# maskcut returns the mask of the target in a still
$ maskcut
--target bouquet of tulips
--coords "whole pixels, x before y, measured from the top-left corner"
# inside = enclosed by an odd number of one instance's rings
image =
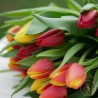
[[[24,95],[28,95],[34,98],[89,98],[97,98],[98,88],[98,20],[98,7],[97,3],[93,0],[85,0],[81,1],[83,2],[82,6],[79,4],[74,0],[66,0],[66,5],[67,4],[68,8],[63,8],[53,3],[49,4],[49,6],[40,7],[28,9],[19,10],[15,11],[7,12],[0,14],[0,16],[5,16],[11,18],[10,20],[5,21],[5,24],[1,27],[5,28],[9,28],[6,32],[6,39],[7,39],[9,43],[1,50],[1,56],[6,57],[10,57],[9,63],[8,65],[11,70],[20,72],[22,78],[22,82],[20,82],[18,86],[17,86],[12,94],[12,96],[24,88],[24,87],[29,86],[31,91]]]

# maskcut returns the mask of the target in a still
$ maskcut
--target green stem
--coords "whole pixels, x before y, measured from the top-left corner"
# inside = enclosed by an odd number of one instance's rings
[[[93,49],[89,49],[85,51],[81,57],[79,61],[79,64],[82,64],[84,60],[91,51]]]

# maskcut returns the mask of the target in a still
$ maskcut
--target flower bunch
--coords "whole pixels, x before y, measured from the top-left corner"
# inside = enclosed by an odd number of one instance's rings
[[[67,0],[66,2],[69,8],[62,8],[55,5],[50,6],[31,9],[29,9],[24,12],[23,10],[4,13],[1,14],[2,16],[13,17],[17,16],[19,22],[16,22],[17,19],[12,19],[14,20],[9,21],[10,26],[12,26],[7,32],[6,38],[9,42],[8,45],[1,50],[1,56],[10,58],[9,64],[8,65],[11,70],[18,71],[20,72],[23,79],[23,81],[16,88],[12,95],[12,96],[26,86],[30,86],[30,92],[26,94],[29,95],[33,98],[35,98],[34,95],[36,95],[36,98],[74,98],[72,97],[81,98],[91,98],[95,96],[98,90],[98,77],[97,79],[98,73],[98,20],[97,22],[98,17],[98,13],[97,4],[94,2],[90,2],[90,0],[85,0],[85,4],[82,6],[79,4],[74,0]],[[91,81],[87,83],[92,83],[92,85],[86,84],[87,81]],[[18,18],[22,17],[22,20]],[[32,16],[33,13],[33,18]]]

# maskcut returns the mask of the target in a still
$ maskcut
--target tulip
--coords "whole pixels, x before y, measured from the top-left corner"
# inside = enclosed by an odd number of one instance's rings
[[[64,42],[65,36],[63,31],[58,29],[53,29],[51,30],[50,30],[46,32],[37,38],[37,45],[43,47],[51,47],[58,46],[64,44]]]
[[[82,13],[81,14],[78,21],[78,27],[81,28],[91,28],[96,27],[98,14],[97,11],[98,10],[88,10],[90,11],[86,11]]]
[[[20,59],[16,57],[12,57],[14,58],[11,58],[9,64],[8,65],[11,70],[17,71],[21,71],[21,69],[19,69],[19,66],[21,65],[15,63],[18,62]]]
[[[16,33],[22,28],[19,26],[15,26],[11,28],[6,32],[11,33]],[[11,42],[15,39],[12,38],[14,37],[9,34],[6,35],[8,41]]]
[[[50,74],[51,82],[50,80],[51,84],[58,86],[65,86],[66,84],[66,79],[65,81],[66,73],[68,69],[71,65],[71,62],[70,64],[66,64],[62,67],[59,69],[59,71],[54,74],[52,73]]]
[[[42,78],[44,79],[39,79],[35,80],[31,86],[30,91],[34,91],[39,89],[44,82],[48,80],[48,78]]]
[[[48,77],[50,74],[54,69],[54,64],[48,59],[42,59],[38,61],[29,68],[28,72],[27,72],[29,76],[33,79],[39,79]]]
[[[26,34],[28,30],[31,23],[30,21],[29,23],[25,24],[21,29],[20,31],[19,29],[19,31],[14,38],[17,42],[24,43],[31,43],[33,39],[34,40],[41,34],[28,35]]]
[[[80,64],[76,63],[72,63],[72,64],[69,68],[66,73],[66,80],[65,78],[66,82],[66,86],[71,88],[76,89],[80,88],[85,81],[86,79],[86,75],[84,67],[83,68]]]
[[[9,64],[8,65],[11,70],[17,71],[21,72],[21,77],[24,78],[27,74],[27,69],[23,69],[22,67],[22,69],[18,67],[22,65],[16,64],[20,59],[16,57],[12,57],[14,58],[11,58]]]
[[[39,48],[39,47],[35,45],[37,44],[30,44],[32,45],[25,46],[20,48],[17,54],[18,58],[22,59],[32,55],[32,53],[38,50]]]
[[[44,92],[42,92],[42,94],[38,97],[41,98],[66,98],[67,92],[66,88],[64,86],[60,87],[52,85],[49,86],[49,87],[44,90]]]

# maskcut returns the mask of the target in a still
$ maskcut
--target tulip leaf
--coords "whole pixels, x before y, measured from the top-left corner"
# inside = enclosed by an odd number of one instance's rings
[[[90,66],[86,67],[86,72],[90,72],[89,71],[98,67],[98,59],[96,59]]]
[[[66,54],[66,49],[64,48],[62,49],[54,49],[48,50],[40,53],[35,57],[59,57],[64,56],[65,52]]]
[[[16,56],[16,55],[18,51],[19,50],[13,50],[11,51],[10,51],[6,53],[0,55],[0,56],[5,57],[12,57]]]
[[[11,97],[12,98],[14,94],[15,94],[21,90],[28,85],[28,84],[30,80],[29,76],[26,76],[26,79],[25,77],[21,83],[20,83],[12,94]]]
[[[33,64],[41,58],[38,58],[34,56],[30,56],[28,57],[23,59],[17,62],[17,64],[20,64],[25,66],[29,66],[29,67],[33,65],[31,64]]]
[[[21,26],[28,22],[29,21],[30,21],[34,18],[31,16],[29,16],[24,18],[18,19],[9,20],[5,21],[6,24],[13,25],[21,25]]]
[[[97,8],[95,4],[91,3],[87,4],[86,5],[82,7],[81,12],[82,14],[82,12],[94,9],[96,10]]]
[[[94,86],[92,90],[92,94],[93,96],[98,88],[98,68],[95,74],[93,82]]]
[[[66,0],[66,2],[69,8],[74,10],[78,11],[82,10],[81,9],[80,3],[79,5],[75,0]]]
[[[18,17],[22,17],[29,16],[36,13],[44,12],[48,11],[47,12],[51,11],[54,12],[58,12],[65,13],[67,16],[67,14],[72,15],[78,16],[80,14],[76,11],[74,11],[69,9],[57,7],[45,6],[46,7],[41,7],[35,8],[25,9],[13,11],[1,13],[0,16],[12,17],[17,18]]]
[[[40,33],[44,31],[49,27],[47,26],[38,20],[34,18],[32,21],[32,23],[30,25],[26,34],[30,35],[35,34],[36,34]]]
[[[85,44],[86,43],[79,43],[73,46],[67,51],[61,64],[59,67],[62,67],[66,62],[67,64],[68,60],[70,60],[77,52],[83,48],[84,48]]]
[[[74,17],[70,17],[69,19],[67,15],[67,18],[66,16],[63,18],[50,18],[41,16],[37,14],[33,16],[37,17],[36,18],[45,24],[49,27],[51,28],[55,28],[65,30],[69,32],[70,33],[77,35],[82,35],[86,33],[87,33],[88,30],[86,29],[82,29],[78,28],[77,24],[78,20],[78,18]]]
[[[4,47],[0,52],[0,54],[5,50],[8,48],[17,44],[20,44],[18,42],[14,41],[11,42]]]

